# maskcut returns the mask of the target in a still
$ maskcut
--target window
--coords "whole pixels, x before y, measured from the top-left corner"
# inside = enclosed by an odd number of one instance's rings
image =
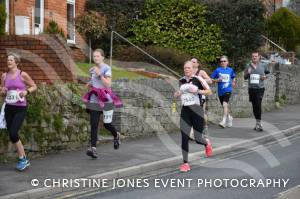
[[[34,32],[35,34],[39,34],[39,33],[43,32],[44,24],[44,0],[35,0],[35,10],[34,14],[35,12],[34,23]]]
[[[75,44],[75,12],[75,0],[67,0],[67,42]]]

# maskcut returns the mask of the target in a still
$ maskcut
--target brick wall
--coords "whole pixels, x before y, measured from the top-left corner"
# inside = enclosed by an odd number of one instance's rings
[[[67,1],[63,2],[60,0],[52,0],[50,1],[45,1],[45,25],[46,27],[50,20],[55,20],[58,24],[59,27],[62,28],[65,33],[66,37],[67,35]],[[85,38],[77,32],[76,31],[75,40],[76,45],[70,45],[71,48],[73,52],[73,58],[78,61],[84,61],[86,57],[86,53],[88,49],[87,44],[86,46]],[[84,13],[85,9],[86,0],[76,0],[75,5],[75,16],[79,16]]]
[[[20,65],[20,69],[28,72],[31,77],[38,83],[44,82],[48,83],[52,83],[55,81],[75,81],[74,62],[71,56],[71,51],[66,44],[64,40],[57,36],[40,35],[38,36],[0,36],[0,71],[1,73],[7,70],[6,62],[7,58],[7,53],[11,51],[15,52],[21,55],[22,59]]]
[[[59,27],[62,28],[67,36],[67,0],[44,0],[44,31],[47,26],[52,19],[57,22]],[[13,35],[15,34],[15,16],[28,16],[30,19],[30,32],[32,35],[32,19],[33,13],[32,11],[35,7],[35,0],[20,0],[16,1],[10,1],[10,13],[9,17],[10,25],[10,34]],[[76,44],[71,46],[74,51],[74,58],[77,60],[84,61],[88,51],[88,48],[85,41],[85,38],[80,35],[80,34],[76,32],[75,41],[76,39]],[[75,0],[75,16],[78,16],[84,13],[85,9],[86,0]]]
[[[10,12],[9,19],[10,23],[9,27],[10,31],[9,30],[10,34],[15,34],[15,16],[28,16],[30,19],[30,33],[32,28],[32,8],[34,8],[35,4],[35,0],[19,0],[17,1],[10,1]]]

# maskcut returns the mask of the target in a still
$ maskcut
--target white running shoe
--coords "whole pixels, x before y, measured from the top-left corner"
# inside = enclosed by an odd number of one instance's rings
[[[219,124],[220,127],[225,128],[226,126],[226,121],[222,120]]]
[[[226,122],[226,126],[228,127],[232,127],[233,117],[230,115],[228,115]]]

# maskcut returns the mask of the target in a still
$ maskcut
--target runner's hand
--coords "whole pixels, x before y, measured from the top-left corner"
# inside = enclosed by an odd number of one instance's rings
[[[219,77],[217,80],[217,82],[222,82],[222,77]]]
[[[98,76],[102,75],[100,73],[100,69],[98,67],[94,67],[94,71],[97,75]]]
[[[178,91],[174,93],[174,96],[175,98],[181,96],[182,95],[182,91]]]
[[[89,89],[91,89],[92,85],[89,83],[88,82],[85,86]]]
[[[252,71],[252,68],[250,66],[247,71],[249,75]]]
[[[6,94],[8,90],[6,87],[2,87],[1,90],[1,94],[6,95]]]
[[[259,78],[262,80],[264,80],[268,78],[264,75],[263,75]]]
[[[197,93],[198,92],[198,88],[196,87],[190,87],[189,90],[190,93]]]
[[[24,97],[29,93],[26,91],[21,91],[19,94],[20,97]]]
[[[232,85],[235,89],[236,85],[236,81],[232,81]]]

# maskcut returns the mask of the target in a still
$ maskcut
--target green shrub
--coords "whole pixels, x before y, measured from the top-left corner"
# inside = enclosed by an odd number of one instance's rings
[[[104,15],[94,11],[90,11],[81,15],[76,18],[76,28],[78,31],[79,32],[84,35],[88,38],[93,39],[91,40],[99,39],[105,34],[107,30],[106,23],[106,18]]]
[[[201,60],[208,61],[214,61],[221,53],[221,38],[220,29],[215,25],[211,24],[207,24],[205,17],[206,7],[199,3],[196,3],[191,0],[147,0],[144,9],[140,15],[138,20],[134,23],[131,29],[133,35],[130,40],[138,44],[142,44],[147,46],[152,45],[168,48],[173,48],[192,55],[198,56]]]
[[[88,0],[86,6],[87,4],[87,10],[95,11],[99,12],[104,13],[108,20],[107,21],[108,27],[116,31],[125,36],[126,36],[128,27],[129,27],[132,22],[132,21],[143,6],[144,4],[144,0]]]
[[[273,40],[278,43],[279,43],[284,46],[287,50],[295,50],[297,45],[299,45],[300,39],[300,17],[295,14],[287,9],[288,8],[281,8],[275,12],[267,22],[267,28],[268,36]]]
[[[203,2],[207,7],[207,13],[206,17],[209,23],[216,24],[221,28],[221,35],[223,40],[222,45],[222,49],[226,55],[228,55],[231,63],[242,63],[239,67],[243,68],[243,57],[249,57],[249,55],[252,51],[257,49],[261,46],[262,42],[260,35],[264,33],[265,27],[265,21],[264,17],[265,9],[263,5],[260,0],[221,0],[223,1],[215,0],[197,0],[197,2]]]
[[[107,18],[107,28],[109,32],[105,33],[101,38],[93,41],[93,46],[102,48],[105,51],[109,52],[110,37],[110,31],[112,30],[116,31],[125,37],[128,37],[128,30],[132,23],[135,19],[137,15],[143,7],[145,0],[88,0],[86,4],[87,10],[99,12],[104,14]],[[114,44],[119,44],[117,39],[116,41],[115,39]]]
[[[295,51],[297,59],[300,59],[300,45],[298,45],[295,47]]]
[[[52,20],[51,20],[45,30],[45,33],[50,34],[58,34],[62,36],[64,38],[66,38],[64,33],[63,29],[59,27],[56,21]]]
[[[0,35],[4,35],[5,33],[6,17],[6,15],[5,4],[0,4]]]

